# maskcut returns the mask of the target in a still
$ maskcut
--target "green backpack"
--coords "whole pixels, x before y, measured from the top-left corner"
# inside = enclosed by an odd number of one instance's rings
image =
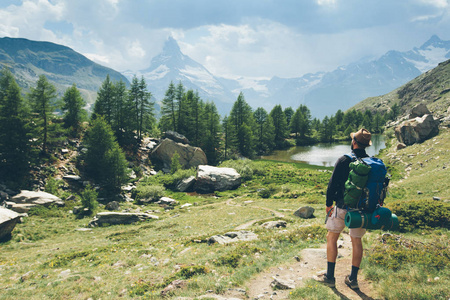
[[[350,170],[348,178],[345,183],[344,196],[344,202],[348,207],[352,208],[356,208],[366,186],[371,168],[370,166],[361,159],[357,159],[352,161],[349,166]]]

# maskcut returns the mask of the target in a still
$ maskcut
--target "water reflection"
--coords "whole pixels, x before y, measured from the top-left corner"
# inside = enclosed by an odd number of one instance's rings
[[[303,162],[308,164],[328,167],[329,166],[333,166],[338,158],[342,155],[350,152],[350,141],[343,143],[326,143],[309,146],[301,146],[293,147],[287,150],[277,150],[272,154],[267,156],[263,156],[260,158],[266,159],[291,162]],[[368,155],[372,156],[378,154],[381,149],[385,148],[385,140],[383,135],[372,135],[372,146],[366,148]]]

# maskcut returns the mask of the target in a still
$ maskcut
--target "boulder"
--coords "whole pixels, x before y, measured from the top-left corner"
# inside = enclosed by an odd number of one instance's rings
[[[400,150],[406,148],[406,145],[403,143],[398,143],[396,149],[396,150]]]
[[[108,225],[130,224],[142,221],[153,219],[157,219],[160,217],[144,213],[130,213],[108,212],[99,213],[90,221],[89,226],[92,227]]]
[[[164,205],[174,206],[178,204],[178,201],[175,200],[171,198],[167,197],[161,197],[157,203],[157,204]]]
[[[281,227],[285,228],[287,224],[287,222],[285,221],[270,221],[261,225],[261,227],[268,229],[280,228]]]
[[[395,134],[398,141],[407,145],[411,145],[416,143],[420,143],[438,134],[439,132],[439,121],[435,120],[433,116],[429,114],[427,114],[422,117],[418,117],[403,122],[395,128]]]
[[[413,119],[417,117],[422,117],[427,114],[431,114],[427,107],[424,103],[419,103],[421,104],[418,104],[412,108],[410,113],[409,115],[409,119]]]
[[[295,217],[296,216],[305,219],[312,218],[314,213],[315,209],[309,206],[299,208],[296,212],[294,212]]]
[[[195,176],[191,176],[189,177],[184,179],[180,181],[176,187],[177,190],[181,192],[186,192],[192,190],[196,180]]]
[[[185,144],[190,144],[189,140],[183,135],[178,133],[174,131],[166,131],[164,134],[164,138],[167,138],[175,142]]]
[[[295,289],[295,285],[293,281],[291,280],[284,280],[280,278],[274,276],[272,277],[273,281],[271,283],[271,287],[275,290],[282,290],[291,289]]]
[[[250,231],[238,231],[234,232],[230,232],[226,233],[223,235],[217,235],[213,236],[208,239],[208,244],[218,243],[221,244],[225,244],[237,242],[242,241],[251,241],[257,239],[258,237],[256,234]]]
[[[201,148],[188,145],[176,142],[172,140],[165,138],[151,153],[151,159],[158,163],[162,164],[162,168],[166,169],[170,168],[172,157],[176,151],[180,156],[179,161],[180,164],[183,168],[188,169],[193,167],[197,167],[198,165],[202,165],[207,163],[207,159],[205,154]]]
[[[18,213],[28,213],[30,209],[38,206],[38,204],[21,203],[17,203],[9,201],[5,201],[5,207],[9,209]]]
[[[41,191],[34,191],[22,190],[19,194],[11,198],[10,201],[19,204],[30,204],[41,205],[47,207],[51,205],[56,205],[60,207],[65,205],[64,201],[58,197],[49,193]]]
[[[231,168],[225,168],[215,167],[207,165],[199,165],[197,171],[196,181],[194,186],[194,190],[200,193],[210,193],[215,191],[219,191],[230,190],[238,188],[241,184],[241,176],[235,169]]]
[[[0,240],[6,239],[10,237],[11,233],[15,226],[20,220],[21,215],[16,212],[6,208],[0,206]]]
[[[120,209],[120,205],[118,201],[112,201],[108,203],[107,203],[105,207],[106,209],[111,211],[115,211]]]

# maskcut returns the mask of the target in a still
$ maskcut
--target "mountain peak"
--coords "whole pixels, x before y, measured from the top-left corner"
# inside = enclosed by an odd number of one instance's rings
[[[163,49],[163,53],[177,54],[182,52],[176,40],[171,36],[169,36],[164,45]]]
[[[443,47],[445,42],[440,39],[437,35],[434,35],[419,48],[421,49],[425,49],[431,46],[438,47]]]

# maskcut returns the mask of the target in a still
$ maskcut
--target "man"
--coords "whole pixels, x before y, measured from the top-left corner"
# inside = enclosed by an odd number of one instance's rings
[[[340,235],[345,226],[345,217],[347,210],[344,203],[344,186],[350,172],[349,165],[352,160],[348,156],[344,155],[337,160],[331,177],[328,186],[326,198],[326,212],[328,217],[326,223],[326,227],[328,231],[327,238],[327,273],[314,277],[314,279],[330,287],[335,287],[335,269],[337,254],[337,242]],[[345,283],[353,290],[359,289],[357,278],[358,273],[363,254],[362,238],[367,229],[359,228],[349,229],[349,233],[352,243],[352,267],[351,274],[345,277]],[[351,149],[355,156],[361,158],[369,156],[366,153],[365,148],[371,145],[371,133],[367,130],[363,128],[355,133],[351,133],[352,142],[351,143]]]

